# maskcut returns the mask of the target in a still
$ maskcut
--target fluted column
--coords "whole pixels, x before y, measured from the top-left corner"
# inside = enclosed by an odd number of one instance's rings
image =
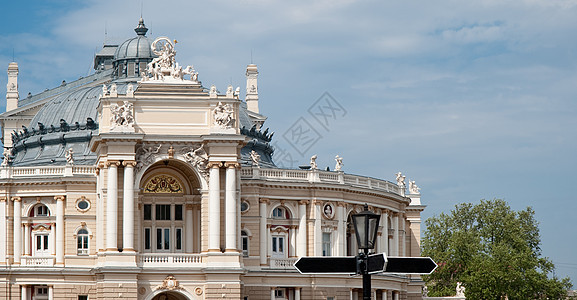
[[[295,288],[294,299],[297,300],[301,300],[301,288],[297,287]]]
[[[394,213],[393,224],[394,229],[393,236],[393,245],[392,249],[393,253],[393,256],[399,256],[399,234],[400,230],[399,225],[399,213]]]
[[[134,251],[134,242],[135,238],[134,229],[134,215],[135,211],[134,206],[134,167],[137,163],[134,161],[123,161],[124,171],[123,196],[123,252],[130,251]]]
[[[65,232],[64,227],[64,202],[65,196],[57,196],[53,198],[57,201],[56,214],[56,265],[64,265],[64,242],[65,238],[64,236]]]
[[[193,226],[193,205],[191,204],[186,204],[185,207],[186,211],[185,220],[185,252],[188,253],[192,253],[193,251],[193,231],[194,233]]]
[[[391,254],[389,253],[388,244],[388,212],[387,210],[383,210],[381,216],[381,222],[383,230],[382,231],[383,233],[381,237],[382,239],[382,252],[386,253],[387,255]]]
[[[381,291],[382,293],[382,300],[387,300],[387,290],[383,290]]]
[[[306,200],[300,200],[299,203],[299,226],[297,235],[297,256],[301,257],[302,256],[307,256],[307,242],[306,235],[307,231],[306,214],[306,205],[310,202]]]
[[[14,212],[13,237],[13,260],[14,264],[20,264],[21,258],[21,250],[22,244],[21,246],[22,241],[21,240],[22,236],[21,213],[21,197],[12,197],[13,204],[14,208]]]
[[[117,167],[121,164],[117,161],[107,161],[106,164],[108,168],[107,177],[107,194],[106,217],[106,245],[107,251],[118,251],[117,238],[118,206],[118,198]]]
[[[268,249],[267,242],[268,238],[267,229],[267,205],[270,201],[267,199],[260,199],[260,208],[259,206],[260,222],[259,236],[260,242],[260,265],[267,265],[267,257]]]
[[[337,228],[337,239],[336,237],[337,256],[342,256],[346,255],[345,246],[346,234],[345,205],[347,204],[338,201],[336,210]]]
[[[208,251],[211,252],[220,252],[220,183],[220,170],[221,162],[212,162],[208,164],[210,169],[209,186],[209,232],[208,236],[209,240]]]
[[[236,197],[237,193],[236,188],[236,170],[239,165],[237,162],[226,162],[225,165],[226,168],[225,199],[225,251],[230,252],[237,252],[237,202]]]
[[[0,240],[0,264],[6,264],[6,255],[7,251],[6,247],[7,243],[7,220],[6,215],[7,217],[6,211],[7,197],[2,196],[4,197],[0,197]]]

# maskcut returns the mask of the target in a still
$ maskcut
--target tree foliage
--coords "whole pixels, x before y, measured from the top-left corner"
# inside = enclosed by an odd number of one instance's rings
[[[497,199],[495,200],[481,200],[480,204],[463,203],[458,205],[448,214],[442,214],[428,219],[422,241],[423,256],[429,256],[437,262],[438,268],[430,275],[424,277],[427,284],[430,296],[445,296],[454,295],[457,282],[461,282],[465,288],[465,294],[468,299],[542,299],[564,299],[571,284],[568,278],[560,279],[550,275],[555,268],[551,261],[541,256],[540,239],[538,224],[534,218],[534,211],[529,207],[521,211],[513,211],[505,201]]]

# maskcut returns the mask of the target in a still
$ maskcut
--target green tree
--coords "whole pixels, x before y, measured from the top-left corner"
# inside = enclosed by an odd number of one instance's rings
[[[498,199],[494,200],[483,200],[478,204],[465,203],[456,205],[450,214],[441,214],[426,220],[426,227],[421,244],[423,256],[429,256],[437,262],[438,268],[430,275],[424,276],[429,292],[429,296],[445,296],[454,295],[457,282],[461,282],[465,288],[465,294],[468,299],[502,299],[506,297],[511,300],[520,299],[564,299],[572,285],[568,278],[560,279],[550,275],[555,267],[550,260],[541,256],[540,239],[538,224],[534,218],[534,211],[529,207],[521,211],[513,211],[505,201]]]

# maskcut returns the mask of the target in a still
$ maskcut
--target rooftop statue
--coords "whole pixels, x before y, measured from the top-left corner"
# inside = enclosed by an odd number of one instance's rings
[[[316,162],[317,156],[316,154],[312,156],[310,160],[310,165],[312,170],[314,170],[318,169],[317,163]]]
[[[344,166],[343,162],[343,158],[338,155],[336,155],[335,158],[336,163],[334,171],[341,171],[342,169],[343,164]]]
[[[401,174],[403,173],[399,172],[396,175],[397,185],[403,190],[405,190],[406,186],[405,179],[407,177]]]
[[[175,59],[176,53],[173,42],[168,37],[160,37],[152,42],[151,47],[152,52],[158,56],[147,64],[146,72],[142,72],[142,82],[152,80],[159,81],[163,81],[167,78],[179,81],[184,81],[184,75],[190,75],[190,80],[194,82],[198,82],[198,73],[195,71],[193,66],[188,66],[184,68],[177,63]]]
[[[409,181],[409,190],[411,194],[418,194],[420,193],[420,189],[416,184],[414,180],[413,181]]]

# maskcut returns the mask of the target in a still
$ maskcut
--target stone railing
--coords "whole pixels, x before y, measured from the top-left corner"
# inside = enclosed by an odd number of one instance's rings
[[[288,270],[292,270],[297,271],[294,267],[295,262],[299,259],[297,258],[272,258],[270,259],[269,268],[271,269]]]
[[[21,258],[21,266],[34,267],[52,267],[54,264],[54,258],[52,257],[34,257],[24,256],[22,257]]]
[[[153,254],[142,254],[138,256],[138,266],[143,267],[157,267],[161,266],[176,267],[202,267],[202,258],[201,254],[187,254],[165,253],[155,253]]]
[[[95,175],[95,168],[91,166],[44,166],[42,167],[0,167],[0,179],[9,178],[21,178],[36,177],[59,176],[89,175]]]
[[[367,177],[342,173],[344,172],[336,172],[317,170],[303,170],[281,169],[273,169],[249,167],[245,167],[241,169],[241,179],[259,179],[279,181],[304,182],[343,184],[388,192],[402,195],[401,191],[397,184],[388,181]]]

